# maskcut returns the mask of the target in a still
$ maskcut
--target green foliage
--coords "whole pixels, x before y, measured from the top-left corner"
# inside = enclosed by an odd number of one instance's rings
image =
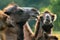
[[[27,23],[29,23],[29,25],[33,32],[34,32],[35,29],[34,29],[36,21],[37,20],[31,20]]]
[[[2,9],[7,5],[12,2],[14,2],[20,6],[33,7],[40,9],[40,8],[44,6],[45,7],[46,7],[50,4],[50,0],[48,1],[49,0],[44,1],[46,0],[2,0],[4,1],[0,0],[0,9]]]
[[[12,1],[10,0],[0,0],[0,9],[2,9]]]
[[[51,1],[45,0],[47,1],[43,0],[25,0],[27,1],[24,0],[24,2],[25,6],[38,8],[38,9],[44,6],[48,6],[50,2]]]
[[[60,0],[53,0],[55,1],[51,0],[51,4],[50,7],[51,5],[50,10],[57,15],[57,19],[54,23],[54,30],[59,31],[60,31],[60,14],[59,16],[60,10]]]

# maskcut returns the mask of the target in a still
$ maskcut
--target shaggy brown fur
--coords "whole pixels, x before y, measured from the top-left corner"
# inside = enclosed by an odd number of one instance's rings
[[[18,28],[15,23],[10,17],[11,16],[6,15],[3,11],[0,10],[0,33],[2,40],[17,40],[17,36],[16,33],[17,35],[17,30]]]
[[[2,40],[6,40],[6,37],[5,32],[7,28],[6,21],[6,20],[8,16],[5,14],[4,13],[4,12],[0,10],[0,35],[2,39]]]

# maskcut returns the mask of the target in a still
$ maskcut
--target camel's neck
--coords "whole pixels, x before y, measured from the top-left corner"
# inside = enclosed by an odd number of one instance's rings
[[[39,19],[36,23],[36,27],[35,38],[37,40],[41,39],[42,36],[43,38],[43,33],[41,21]]]
[[[19,25],[18,36],[17,40],[23,40],[24,38],[23,27],[23,25],[27,22],[19,22],[18,25]]]

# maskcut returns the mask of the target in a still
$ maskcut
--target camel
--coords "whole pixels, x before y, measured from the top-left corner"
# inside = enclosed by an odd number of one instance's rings
[[[56,14],[52,14],[51,12],[48,11],[46,11],[44,13],[40,14],[40,29],[38,27],[36,32],[38,31],[38,33],[36,33],[37,34],[37,37],[36,40],[40,40],[41,37],[41,33],[43,34],[43,36],[41,40],[48,40],[48,38],[50,38],[52,36],[52,33],[51,33],[52,32],[52,28],[53,28],[53,23],[56,20]],[[42,30],[42,33],[41,30]],[[38,26],[39,27],[39,26]],[[40,31],[40,32],[39,31]],[[57,38],[57,37],[56,37]],[[54,38],[53,38],[54,39]]]
[[[37,11],[35,8],[29,8],[31,7],[26,8],[20,7],[14,4],[10,4],[5,8],[3,9],[4,13],[10,16],[13,21],[15,22],[19,29],[18,30],[16,35],[17,35],[16,39],[17,38],[16,40],[24,40],[24,37],[23,28],[24,30],[23,26],[26,22],[27,20],[28,22],[28,19],[33,17],[34,18],[38,17],[36,16],[39,15],[38,9]],[[7,38],[8,38],[8,37],[7,36]],[[11,40],[12,40],[12,39],[11,38]],[[14,40],[14,39],[13,38],[13,40]]]

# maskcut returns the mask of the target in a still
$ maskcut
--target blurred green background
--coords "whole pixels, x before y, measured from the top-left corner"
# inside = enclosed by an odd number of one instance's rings
[[[60,0],[0,0],[0,9],[2,9],[8,5],[10,3],[14,2],[20,6],[23,7],[34,7],[38,9],[38,11],[39,9],[41,13],[42,12],[46,9],[44,8],[48,8],[51,12],[56,14],[57,15],[57,19],[54,23],[54,29],[52,30],[56,31],[60,31],[60,13],[59,15],[60,11]],[[29,22],[31,27],[33,28],[33,27],[35,23],[36,22],[31,22],[33,23]],[[33,25],[32,26],[32,24],[33,24]]]

